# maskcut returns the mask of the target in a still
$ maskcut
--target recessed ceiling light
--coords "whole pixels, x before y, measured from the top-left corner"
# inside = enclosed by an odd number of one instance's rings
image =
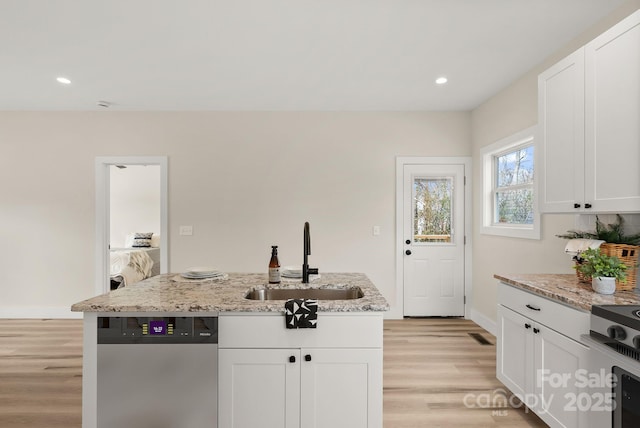
[[[71,83],[71,82],[68,78],[64,77],[57,77],[56,79],[59,83],[67,85]]]
[[[444,76],[437,78],[435,81],[436,84],[441,85],[442,85],[448,82],[448,79],[445,77]]]

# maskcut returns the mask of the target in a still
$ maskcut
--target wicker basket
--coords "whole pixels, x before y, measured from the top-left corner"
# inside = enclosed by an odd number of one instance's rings
[[[603,243],[600,247],[601,252],[609,256],[614,256],[621,260],[627,267],[626,274],[626,282],[622,283],[616,280],[616,291],[628,291],[636,288],[637,282],[637,273],[638,257],[640,253],[640,246],[636,246],[624,244]],[[579,281],[585,283],[590,283],[592,279],[576,269],[576,274]]]
[[[585,283],[589,283],[591,282],[591,278],[587,276],[578,270],[576,268],[576,274],[579,281],[580,282]],[[576,265],[578,264],[576,261]]]
[[[622,290],[626,291],[636,289],[638,257],[640,250],[640,246],[621,244],[604,243],[600,246],[601,252],[609,256],[614,256],[621,260],[627,267],[626,274],[626,282],[622,283],[616,280],[616,290],[618,291]]]

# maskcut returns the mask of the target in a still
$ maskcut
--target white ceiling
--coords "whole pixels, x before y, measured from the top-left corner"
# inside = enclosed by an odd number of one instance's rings
[[[347,110],[355,111],[468,110],[476,107],[619,6],[622,0],[131,0],[0,0],[0,110],[97,110],[99,99],[112,103],[111,110]],[[435,86],[434,79],[443,74],[449,78],[448,85]],[[65,87],[54,80],[59,76],[67,76],[73,83]]]

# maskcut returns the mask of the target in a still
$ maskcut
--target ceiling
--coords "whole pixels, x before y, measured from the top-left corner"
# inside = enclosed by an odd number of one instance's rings
[[[472,110],[622,4],[623,0],[184,0],[0,0],[0,110],[99,110],[98,101],[107,101],[111,110],[172,110],[279,111],[302,110],[378,111]],[[435,78],[444,75],[450,80],[446,85],[435,85]],[[69,86],[55,82],[60,75],[71,79]]]

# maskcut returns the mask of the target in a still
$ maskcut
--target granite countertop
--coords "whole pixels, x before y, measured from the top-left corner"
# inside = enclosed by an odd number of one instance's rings
[[[500,275],[495,273],[494,278],[508,284],[563,303],[576,308],[590,311],[592,305],[614,304],[619,305],[640,305],[640,290],[636,289],[629,291],[619,291],[612,295],[599,294],[593,291],[590,283],[579,282],[575,274],[508,274]]]
[[[174,273],[152,277],[138,283],[91,298],[75,304],[70,309],[75,312],[284,312],[284,301],[280,300],[265,301],[249,300],[244,298],[245,294],[251,290],[271,287],[278,288],[331,288],[358,287],[362,289],[364,297],[352,300],[318,300],[318,312],[342,312],[387,311],[389,306],[386,300],[366,275],[359,273],[322,273],[318,279],[308,284],[297,282],[285,281],[277,285],[268,285],[267,274],[230,273],[227,279],[198,281],[185,279]]]

